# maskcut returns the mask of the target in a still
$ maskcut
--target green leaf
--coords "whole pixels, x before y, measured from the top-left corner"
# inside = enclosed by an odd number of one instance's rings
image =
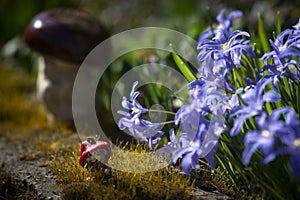
[[[296,98],[297,106],[296,110],[299,115],[300,111],[300,94],[299,90],[300,88],[298,84],[296,87],[296,96],[297,100]]]
[[[277,11],[276,20],[276,35],[279,35],[281,32],[281,22],[280,15],[280,11]]]
[[[261,14],[259,14],[258,17],[259,18],[258,21],[258,33],[261,44],[264,52],[268,52],[270,51],[270,47],[268,42],[265,29],[264,22],[263,18]]]
[[[187,82],[191,82],[195,80],[196,80],[196,78],[194,74],[193,74],[189,68],[183,61],[176,53],[172,53],[173,58],[175,62],[179,69],[187,80],[189,81]]]

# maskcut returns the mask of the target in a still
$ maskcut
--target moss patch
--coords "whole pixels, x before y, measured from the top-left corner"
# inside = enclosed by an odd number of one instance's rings
[[[63,186],[64,188],[62,196],[67,199],[70,197],[75,197],[76,195],[80,195],[82,199],[152,199],[188,199],[191,197],[193,189],[193,185],[188,178],[183,175],[178,169],[170,168],[171,169],[164,168],[156,171],[145,173],[129,173],[107,168],[103,166],[97,169],[89,168],[82,168],[77,161],[79,155],[75,153],[70,154],[66,154],[63,159],[56,157],[52,162],[51,166],[59,181]]]

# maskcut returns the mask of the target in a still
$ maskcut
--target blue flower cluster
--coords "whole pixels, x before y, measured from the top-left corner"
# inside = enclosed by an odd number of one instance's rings
[[[190,173],[191,168],[199,168],[199,159],[203,158],[209,163],[211,167],[215,167],[214,155],[217,150],[218,140],[221,134],[229,133],[233,137],[239,134],[244,134],[244,150],[242,156],[244,164],[248,164],[253,154],[259,150],[263,156],[262,164],[267,164],[280,155],[289,155],[291,171],[294,177],[300,177],[300,123],[297,113],[290,107],[281,107],[268,111],[265,105],[281,100],[278,84],[279,80],[284,77],[291,83],[299,84],[300,71],[298,67],[300,60],[300,21],[291,29],[286,30],[279,34],[274,41],[269,41],[273,50],[264,54],[261,59],[264,63],[262,70],[253,69],[257,75],[257,80],[254,81],[247,77],[242,77],[245,81],[245,87],[236,88],[231,75],[235,69],[243,68],[242,57],[246,55],[250,58],[256,58],[254,50],[250,45],[249,33],[237,30],[232,31],[232,23],[233,19],[242,15],[241,11],[234,11],[224,18],[225,8],[217,16],[218,25],[203,32],[199,37],[198,49],[199,53],[198,58],[202,64],[199,70],[200,78],[188,84],[189,94],[189,103],[181,106],[174,116],[174,123],[178,128],[176,135],[174,129],[170,130],[170,142],[157,150],[171,153],[174,164],[181,158],[181,167],[186,174]],[[137,100],[138,92],[134,91],[138,83],[134,82],[129,101],[124,97],[122,106],[130,112],[118,111],[124,116],[119,122],[119,127],[123,130],[127,128],[134,137],[148,143],[151,148],[158,143],[160,138],[165,133],[157,129],[162,125],[141,119],[141,115],[149,111],[141,106]],[[250,120],[254,120],[255,130],[242,129],[245,123]],[[273,90],[269,89],[268,84],[273,85]]]
[[[261,59],[264,61],[265,65],[263,68],[262,72],[269,70],[270,74],[266,76],[272,78],[272,84],[275,90],[278,91],[278,87],[277,83],[279,78],[283,76],[288,77],[292,81],[297,82],[300,76],[300,72],[298,66],[299,66],[300,48],[300,19],[297,24],[292,27],[295,29],[288,29],[280,33],[275,40],[276,41],[269,40],[270,44],[273,49],[273,51],[264,54],[264,55]],[[298,59],[298,63],[294,59],[296,56]]]
[[[161,126],[160,125],[159,123],[153,123],[149,121],[142,119],[141,120],[141,115],[148,112],[148,109],[142,107],[137,100],[137,98],[140,93],[134,90],[137,85],[139,83],[134,81],[129,101],[126,97],[123,97],[122,103],[122,107],[128,110],[128,112],[123,111],[121,110],[117,112],[125,117],[123,117],[120,120],[118,125],[121,130],[123,130],[127,128],[133,137],[143,142],[148,142],[149,147],[151,148],[158,143],[159,143],[160,139],[159,136],[161,136],[165,133],[157,129]]]

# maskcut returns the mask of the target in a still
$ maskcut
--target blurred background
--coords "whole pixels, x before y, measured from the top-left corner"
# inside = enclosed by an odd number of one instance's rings
[[[24,1],[20,0],[0,0],[0,38],[1,60],[14,59],[25,63],[19,66],[27,68],[32,71],[30,64],[30,50],[22,42],[22,34],[25,28],[33,17],[40,12],[46,10],[59,7],[68,8],[75,8],[86,11],[99,19],[103,25],[107,27],[111,34],[137,27],[148,26],[158,26],[175,29],[196,38],[201,31],[210,24],[215,22],[215,18],[220,9],[227,7],[228,11],[237,9],[243,11],[244,15],[238,26],[242,29],[247,28],[248,31],[255,32],[257,25],[257,17],[258,13],[262,13],[268,29],[273,30],[277,11],[280,11],[283,27],[289,27],[297,22],[300,15],[300,10],[298,9],[300,5],[300,1],[296,0],[285,1],[277,0],[241,0],[233,1],[211,0],[188,0],[184,1],[180,0],[167,1],[155,0],[133,0],[127,1],[109,0],[53,0],[49,1],[31,0]]]
[[[275,27],[276,15],[279,10],[281,16],[282,28],[290,27],[296,23],[300,16],[300,1],[296,0],[285,1],[277,0],[241,0],[233,1],[211,0],[188,0],[184,1],[180,0],[165,1],[157,0],[131,0],[127,1],[111,0],[51,0],[47,1],[35,0],[27,0],[25,4],[23,0],[0,0],[0,63],[1,67],[10,67],[37,77],[37,66],[36,62],[39,54],[29,48],[23,41],[23,34],[26,27],[30,22],[34,16],[43,11],[55,8],[73,8],[85,11],[89,13],[97,19],[108,31],[111,36],[125,30],[139,27],[150,26],[164,27],[179,31],[192,37],[196,40],[201,32],[206,28],[216,22],[216,16],[223,7],[227,9],[226,15],[233,10],[241,10],[245,16],[236,19],[234,25],[238,26],[238,29],[250,32],[252,39],[257,35],[258,15],[260,12],[264,20],[268,34],[268,38],[272,38]],[[129,65],[134,66],[140,62],[142,56],[139,54],[132,56],[125,56],[120,65],[122,69],[124,65]],[[112,79],[118,77],[117,74],[109,77],[107,82],[111,85]],[[144,38],[150,42],[149,38]],[[118,70],[118,67],[113,68]]]
[[[51,0],[47,1],[35,0],[27,0],[25,4],[23,0],[0,0],[0,67],[12,68],[22,73],[29,74],[34,80],[37,76],[37,59],[39,54],[29,48],[23,41],[23,34],[26,27],[34,16],[43,11],[55,8],[73,8],[85,11],[89,13],[97,19],[108,31],[110,36],[126,30],[140,27],[149,26],[164,27],[179,31],[197,40],[200,33],[206,28],[216,22],[216,16],[223,7],[227,9],[226,14],[234,10],[241,10],[244,16],[234,21],[238,29],[250,32],[252,40],[257,34],[258,18],[259,12],[263,17],[269,38],[273,38],[273,31],[275,31],[275,26],[276,16],[279,10],[281,18],[282,29],[290,27],[296,23],[300,17],[300,1],[296,0],[285,1],[279,0],[241,0],[233,1],[211,0],[188,0],[184,1],[180,0],[165,1],[157,0],[132,0],[128,1],[110,0]],[[105,92],[102,92],[101,99],[106,108],[109,108],[110,98],[110,92],[105,91],[113,91],[113,84],[118,81],[118,78],[132,67],[143,63],[143,57],[146,52],[140,52],[124,56],[120,61],[114,63],[114,67],[110,68],[116,72],[109,72],[104,77],[101,84]],[[158,98],[157,102],[148,102],[149,106],[162,101]],[[168,62],[167,54],[162,59]],[[151,39],[145,38],[150,43]],[[169,65],[173,67],[174,63]],[[106,119],[107,115],[102,118]]]

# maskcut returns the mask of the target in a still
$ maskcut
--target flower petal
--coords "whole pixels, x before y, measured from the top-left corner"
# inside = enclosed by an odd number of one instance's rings
[[[251,158],[253,154],[258,148],[260,144],[255,143],[255,144],[250,145],[246,146],[246,147],[242,154],[242,157],[244,164],[248,164],[249,163]]]
[[[263,96],[263,101],[266,102],[275,102],[280,100],[280,96],[276,93],[272,91],[267,91]]]

